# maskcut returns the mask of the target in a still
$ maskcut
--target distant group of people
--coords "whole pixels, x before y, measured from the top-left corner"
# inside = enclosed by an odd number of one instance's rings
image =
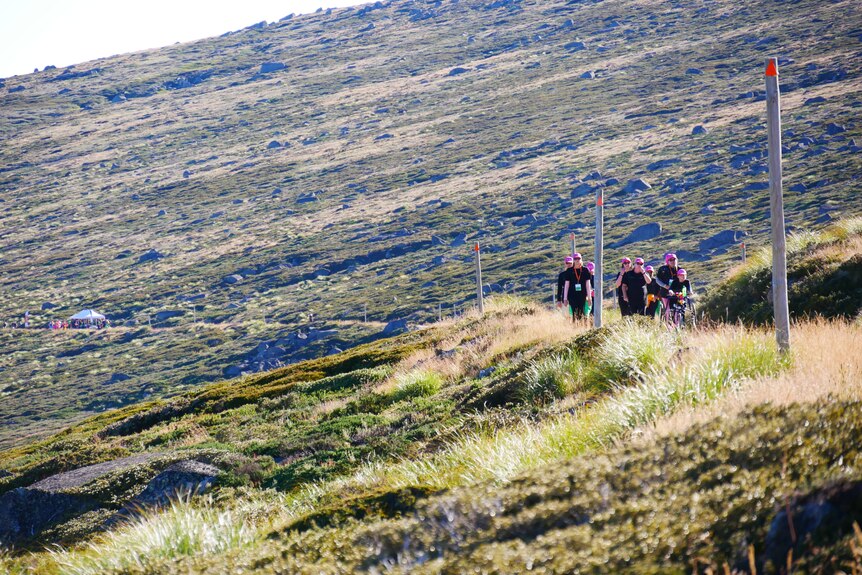
[[[49,322],[48,329],[54,330],[77,329],[104,329],[110,326],[109,320],[105,319],[98,319],[96,320],[72,320],[71,322],[64,320],[53,320]]]
[[[692,287],[685,269],[680,268],[677,256],[673,253],[666,253],[663,264],[657,271],[650,265],[646,265],[643,259],[639,257],[633,261],[627,257],[622,258],[621,267],[615,281],[616,295],[622,316],[644,315],[648,316],[667,315],[671,298],[681,297],[688,298],[692,293]],[[594,290],[596,285],[593,262],[583,263],[581,253],[575,253],[565,258],[565,270],[559,274],[556,297],[558,307],[569,305],[574,321],[589,316],[594,306]]]

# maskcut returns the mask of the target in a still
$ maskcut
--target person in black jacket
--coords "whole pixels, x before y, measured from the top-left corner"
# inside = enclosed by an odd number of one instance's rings
[[[668,310],[668,291],[670,287],[670,283],[676,278],[679,267],[677,258],[674,253],[669,253],[665,255],[665,265],[661,266],[656,273],[655,280],[660,287],[660,295],[664,311],[665,318],[667,318]]]
[[[566,258],[566,269],[558,276],[557,297],[557,304],[559,308],[566,303],[571,307],[573,315],[573,322],[584,317],[584,309],[587,298],[591,292],[592,286],[590,279],[591,274],[582,264],[580,253],[576,253]]]
[[[639,257],[635,259],[634,268],[626,272],[623,276],[621,282],[621,286],[623,293],[623,298],[628,306],[631,315],[644,315],[646,303],[646,287],[652,282],[652,278],[644,272],[644,260]]]
[[[628,303],[624,297],[622,286],[623,277],[627,272],[631,270],[631,261],[627,256],[621,259],[621,268],[615,281],[616,294],[622,317],[633,315],[628,304]]]

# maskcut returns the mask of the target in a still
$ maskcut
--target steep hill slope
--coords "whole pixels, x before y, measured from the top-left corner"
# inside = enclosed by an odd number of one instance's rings
[[[561,314],[512,298],[495,298],[486,313],[267,373],[210,385],[166,402],[152,402],[99,415],[45,440],[0,453],[0,540],[13,551],[0,552],[0,568],[15,573],[230,573],[269,571],[293,573],[520,571],[526,564],[548,573],[607,569],[649,573],[717,570],[726,562],[736,569],[749,569],[749,544],[759,571],[788,557],[800,571],[852,561],[853,522],[861,520],[858,471],[862,352],[859,322],[795,324],[793,339],[807,342],[791,356],[779,357],[771,333],[731,325],[678,334],[647,322],[618,322],[600,330],[582,331]],[[140,510],[140,506],[165,506],[169,494],[201,483],[208,496],[183,498],[164,509]]]
[[[550,282],[573,230],[581,248],[589,245],[593,187],[606,186],[609,259],[636,252],[653,261],[670,248],[681,254],[695,281],[713,281],[728,270],[740,237],[753,246],[766,242],[765,143],[762,62],[767,55],[781,55],[789,223],[803,229],[842,213],[858,213],[862,13],[855,2],[711,2],[470,0],[459,2],[392,1],[292,18],[210,39],[6,79],[0,88],[0,313],[11,322],[29,308],[37,324],[95,306],[130,331],[89,339],[2,332],[0,439],[6,445],[26,435],[41,435],[89,414],[147,397],[176,395],[193,385],[315,356],[379,335],[383,323],[399,318],[421,323],[472,299],[468,241],[482,241],[489,289],[549,299]],[[375,324],[362,324],[364,305]],[[307,345],[311,329],[318,347]]]

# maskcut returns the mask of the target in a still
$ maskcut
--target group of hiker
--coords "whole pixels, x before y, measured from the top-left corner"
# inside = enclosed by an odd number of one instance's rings
[[[674,298],[688,298],[692,293],[692,288],[685,269],[680,268],[677,256],[673,253],[666,253],[664,259],[664,263],[657,271],[640,257],[635,258],[634,262],[628,257],[622,258],[620,269],[615,280],[615,289],[621,313],[623,317],[638,315],[655,316],[666,315]],[[594,298],[596,283],[594,276],[594,262],[583,263],[581,253],[575,253],[565,258],[565,270],[558,275],[556,298],[558,307],[569,305],[574,320],[578,320],[590,315],[594,306]]]

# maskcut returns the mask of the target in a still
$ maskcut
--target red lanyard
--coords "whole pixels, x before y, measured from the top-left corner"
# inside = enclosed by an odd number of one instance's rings
[[[574,269],[573,268],[574,274],[575,272],[577,282],[580,283],[580,271],[582,270]]]

